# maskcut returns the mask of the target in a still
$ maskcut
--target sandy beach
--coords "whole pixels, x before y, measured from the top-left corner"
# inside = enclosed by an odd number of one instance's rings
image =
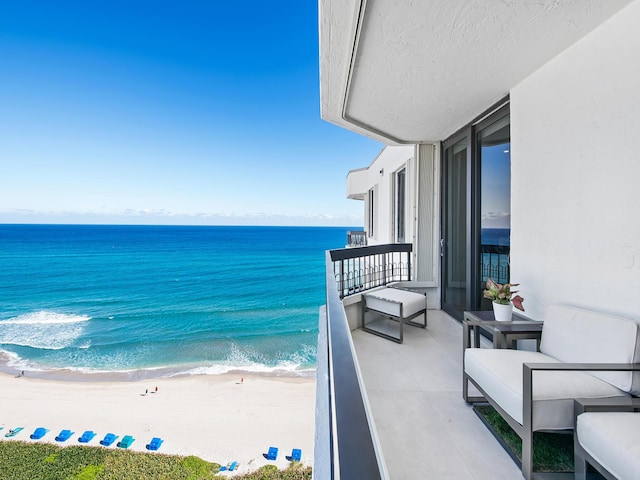
[[[39,426],[51,430],[40,440],[61,445],[79,444],[77,439],[87,429],[98,433],[89,445],[97,446],[106,433],[110,432],[120,436],[131,435],[136,439],[130,449],[147,452],[145,446],[153,436],[164,440],[159,453],[197,456],[224,465],[232,461],[240,462],[239,473],[254,470],[265,464],[273,464],[285,469],[289,463],[285,458],[293,448],[302,448],[304,465],[313,465],[315,378],[308,378],[244,375],[244,381],[240,383],[242,374],[204,375],[134,381],[65,381],[30,378],[28,372],[25,377],[18,377],[4,373],[0,374],[1,419],[0,441],[19,440],[33,442],[28,436]],[[278,461],[268,462],[262,455],[270,446],[279,447]],[[66,443],[55,442],[54,438],[64,428],[76,432]],[[24,427],[23,431],[11,440],[3,436],[10,428]]]

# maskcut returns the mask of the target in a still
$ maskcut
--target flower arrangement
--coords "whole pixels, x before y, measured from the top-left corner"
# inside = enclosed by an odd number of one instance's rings
[[[499,284],[495,282],[490,278],[486,281],[486,288],[483,292],[484,297],[502,305],[507,305],[511,302],[515,308],[524,311],[522,303],[525,299],[519,295],[515,295],[518,291],[512,291],[511,288],[519,286],[519,284]]]

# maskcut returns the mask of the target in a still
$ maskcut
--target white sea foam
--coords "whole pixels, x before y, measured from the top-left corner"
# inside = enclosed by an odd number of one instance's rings
[[[46,369],[39,365],[35,363],[29,361],[21,357],[17,354],[6,350],[0,350],[0,360],[8,367],[12,370],[14,370],[45,371]]]
[[[272,366],[256,363],[239,365],[228,364],[224,363],[198,367],[176,374],[177,375],[185,373],[192,375],[218,375],[236,371],[240,371],[244,372],[253,373],[271,374],[278,373],[297,373],[300,365],[288,362]]]
[[[4,350],[0,350],[0,358],[8,365],[14,366],[15,365],[21,364],[22,360],[20,356],[13,352],[8,351]]]
[[[19,325],[32,324],[64,324],[84,322],[89,320],[92,318],[85,315],[73,315],[44,311],[39,311],[21,315],[5,320],[0,320],[0,326],[4,325],[21,324]]]
[[[315,349],[311,348],[303,348],[302,352],[294,354],[289,358],[282,359],[275,364],[267,364],[251,359],[260,356],[257,352],[239,348],[236,344],[232,344],[230,352],[225,360],[206,366],[200,366],[192,368],[183,373],[194,375],[217,375],[232,372],[241,372],[276,375],[280,374],[285,375],[297,375],[306,376],[315,374],[315,368],[301,367],[309,364],[309,354],[315,358]]]
[[[90,317],[83,315],[74,315],[43,311],[38,311],[0,321],[0,344],[21,346],[41,349],[58,350],[72,345],[82,335],[84,328]]]
[[[193,367],[176,365],[171,365],[133,369],[112,369],[81,367],[56,367],[43,365],[27,360],[12,352],[0,349],[0,370],[11,373],[26,371],[28,376],[73,381],[126,381],[159,378],[169,378],[187,375],[220,375],[232,372],[239,374],[245,373],[272,376],[291,376],[309,378],[315,377],[316,373],[315,368],[298,369],[299,365],[292,363],[285,363],[274,366],[268,366],[255,363],[250,365],[213,364],[213,365]]]

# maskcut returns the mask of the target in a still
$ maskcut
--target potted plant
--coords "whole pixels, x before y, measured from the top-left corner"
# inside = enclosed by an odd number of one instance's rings
[[[519,293],[511,289],[520,285],[518,284],[498,284],[489,278],[486,283],[486,288],[483,293],[484,297],[491,300],[493,306],[495,319],[499,321],[510,321],[514,305],[519,310],[524,311],[522,303],[525,299],[516,293]]]

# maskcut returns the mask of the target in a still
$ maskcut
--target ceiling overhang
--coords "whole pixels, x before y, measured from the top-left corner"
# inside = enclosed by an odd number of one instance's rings
[[[508,95],[515,85],[601,24],[631,1],[627,0],[466,0],[437,0],[423,1],[401,0],[319,0],[321,99],[321,114],[324,119],[388,144],[417,143],[443,140]]]

